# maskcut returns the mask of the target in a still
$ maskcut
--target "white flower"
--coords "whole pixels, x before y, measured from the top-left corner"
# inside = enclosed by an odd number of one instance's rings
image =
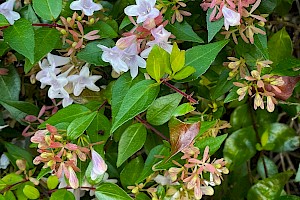
[[[77,0],[79,1],[75,1],[70,4],[70,9],[75,10],[80,10],[87,16],[92,16],[94,12],[94,11],[98,11],[102,9],[103,8],[101,4],[94,3],[92,0]]]
[[[0,169],[6,169],[10,162],[9,161],[8,157],[3,153],[1,156],[0,161]]]
[[[93,91],[100,91],[100,88],[95,85],[95,82],[101,78],[102,77],[98,75],[94,75],[90,76],[89,68],[88,65],[90,64],[86,63],[82,68],[79,75],[72,75],[68,77],[69,82],[73,82],[74,89],[73,93],[75,96],[79,96],[85,87]]]
[[[230,29],[229,28],[229,26],[235,26],[240,25],[240,13],[236,12],[235,11],[230,9],[225,6],[227,5],[224,5],[222,9],[222,11],[224,18],[224,25],[226,30]]]
[[[91,178],[92,180],[96,180],[99,176],[104,174],[106,172],[107,168],[107,166],[104,160],[101,156],[101,155],[97,153],[94,149],[91,149],[92,161],[92,165]]]
[[[156,0],[136,0],[136,5],[132,5],[128,6],[124,9],[125,14],[129,16],[137,16],[137,23],[140,23],[145,21],[148,19],[152,19],[156,18],[159,14],[159,10],[156,8],[155,7]]]
[[[13,12],[13,8],[15,1],[16,0],[8,0],[8,1],[1,4],[0,7],[0,14],[1,14],[6,18],[8,22],[12,25],[14,24],[14,21],[18,20],[20,18],[20,14],[14,11]]]
[[[119,74],[122,72],[127,72],[130,68],[130,73],[133,79],[137,76],[138,72],[138,67],[145,68],[146,66],[146,61],[138,55],[137,45],[138,44],[134,43],[128,47],[123,50],[120,49],[116,46],[112,48],[108,48],[108,47],[102,45],[98,45],[98,47],[102,49],[103,53],[102,56],[102,60],[111,64],[115,72]]]
[[[56,67],[64,65],[70,62],[70,58],[68,57],[64,57],[55,55],[48,53],[47,55],[47,59],[43,59],[43,61],[38,63],[40,64],[39,65],[42,70],[36,74],[36,79],[41,82],[41,89],[43,89],[51,79],[53,74],[57,75],[58,74],[62,71]]]
[[[165,29],[164,29],[163,25],[160,25],[160,26],[151,30],[151,33],[155,40],[148,42],[147,45],[150,46],[150,47],[146,49],[142,52],[141,51],[141,55],[143,58],[147,58],[154,45],[157,45],[165,50],[169,53],[171,53],[172,49],[173,46],[169,44],[168,40],[171,35],[172,34]]]
[[[168,185],[179,185],[179,183],[177,182],[172,182],[171,178],[168,174],[168,176],[163,176],[159,174],[154,178],[154,182],[155,181],[159,184],[163,186]]]

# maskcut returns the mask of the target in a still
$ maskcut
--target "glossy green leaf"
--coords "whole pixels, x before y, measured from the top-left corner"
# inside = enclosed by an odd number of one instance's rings
[[[237,87],[233,87],[231,91],[229,93],[224,100],[224,103],[228,103],[234,101],[234,100],[238,100],[239,96],[237,93],[237,91],[239,88]]]
[[[16,200],[16,198],[13,192],[11,190],[7,192],[4,194],[4,199],[7,200]]]
[[[20,19],[14,23],[14,25],[7,28],[3,31],[4,35],[4,41],[8,43],[11,48],[15,50],[19,53],[23,55],[30,60],[31,63],[35,62],[34,61],[34,52],[35,42],[34,37],[35,37],[33,28],[30,22],[25,19]]]
[[[217,121],[215,120],[211,121],[205,121],[201,122],[201,127],[199,133],[196,137],[196,139],[202,135],[216,124]]]
[[[119,143],[118,150],[117,167],[121,166],[127,159],[135,153],[142,148],[146,140],[147,133],[146,129],[143,124],[138,123],[130,126],[125,130],[120,139]]]
[[[283,76],[295,76],[299,75],[300,71],[299,70],[300,64],[300,60],[296,58],[290,56],[280,61],[279,62],[279,63],[272,68],[271,74]]]
[[[196,46],[186,51],[186,66],[191,66],[195,68],[196,72],[190,77],[187,79],[190,80],[197,79],[198,77],[206,72],[218,54],[221,50],[228,42],[228,40],[223,40],[218,42],[212,43],[206,45],[202,45]]]
[[[49,168],[42,168],[39,173],[37,177],[37,180],[39,180],[43,177],[48,174],[51,174],[52,170]]]
[[[272,177],[261,180],[258,182],[253,186],[251,188],[248,193],[247,198],[248,199],[260,199],[264,200],[275,199],[279,197],[285,184],[286,184],[293,173],[291,171],[287,171],[287,172],[280,173],[273,176]]]
[[[139,183],[143,181],[154,172],[152,169],[153,166],[161,160],[162,159],[155,156],[166,156],[168,155],[170,150],[166,147],[163,145],[159,145],[151,149],[151,150],[145,162],[145,164],[140,176],[137,180],[136,182]]]
[[[32,199],[38,199],[40,197],[40,193],[39,190],[34,187],[29,185],[25,185],[25,188],[24,186],[23,191],[27,198]]]
[[[58,124],[62,122],[71,122],[76,119],[83,116],[87,115],[91,113],[91,110],[82,105],[76,104],[74,104],[59,110],[56,114],[52,116],[44,122],[37,128],[42,129],[46,128],[46,124],[54,125]]]
[[[262,0],[258,8],[258,10],[261,12],[259,13],[264,13],[269,14],[273,12],[277,5],[277,0],[264,0],[263,2]]]
[[[19,99],[19,95],[21,86],[20,79],[19,75],[14,66],[11,65],[6,68],[10,71],[8,71],[8,75],[2,76],[0,76],[0,89],[1,87],[0,94],[0,99],[3,100],[11,100],[16,101]]]
[[[296,134],[295,130],[284,124],[278,123],[273,123],[268,126],[267,126],[265,131],[268,135],[268,139],[265,145],[266,146],[273,144],[271,149],[269,149],[276,152],[293,151],[300,147],[300,137]]]
[[[291,57],[293,49],[292,42],[290,37],[285,28],[282,28],[281,30],[277,32],[269,39],[268,43],[268,47],[269,51],[270,59],[275,64],[279,63],[282,60],[288,57]],[[279,50],[280,48],[280,52]]]
[[[171,68],[173,73],[175,73],[179,71],[184,67],[185,63],[185,51],[183,50],[181,51],[178,47],[177,43],[175,42],[173,45],[172,51],[170,55]]]
[[[266,60],[270,59],[269,58],[268,46],[267,41],[267,35],[257,34],[255,34],[254,40],[254,44],[258,52],[259,51],[264,58]]]
[[[60,189],[58,190],[57,190],[51,194],[50,200],[75,200],[75,196],[69,191],[68,191],[65,189]]]
[[[269,158],[265,156],[261,156],[263,157],[260,157],[257,164],[257,169],[258,173],[262,179],[266,178],[266,174],[270,177],[278,173],[277,165],[274,162],[274,161]]]
[[[118,112],[114,115],[114,111],[113,114],[113,120],[111,132],[113,133],[115,130],[127,121],[133,118],[137,115],[146,110],[151,104],[154,100],[158,94],[159,90],[159,86],[155,84],[154,80],[143,80],[131,87],[125,96],[122,102]],[[114,107],[111,108],[114,109]]]
[[[135,200],[151,200],[149,196],[142,192],[139,192],[136,196]]]
[[[300,163],[296,174],[295,181],[296,182],[300,182]]]
[[[77,57],[80,59],[92,64],[99,66],[107,66],[110,64],[105,62],[101,59],[103,50],[96,45],[103,45],[109,47],[113,47],[114,45],[114,41],[110,39],[102,39],[104,40],[97,41],[93,41],[88,43],[84,49],[77,54]]]
[[[285,196],[281,196],[277,198],[275,199],[277,200],[300,200],[300,197],[299,196],[291,195],[283,195]]]
[[[229,71],[225,70],[221,73],[221,74],[217,83],[215,87],[211,92],[212,100],[215,100],[226,93],[227,92],[234,86],[233,83],[233,79],[229,80],[227,79],[229,75]]]
[[[17,101],[3,100],[0,99],[0,103],[5,107],[7,106],[12,107],[21,112],[29,115],[33,115],[35,116],[37,115],[39,111],[38,107],[28,102],[21,101]]]
[[[225,160],[230,164],[230,168],[233,169],[238,169],[238,167],[246,161],[248,160],[255,155],[256,151],[255,144],[257,144],[255,131],[254,131],[252,126],[244,128],[243,128],[236,131],[231,134],[227,139],[225,143],[224,149],[223,151]]]
[[[0,56],[2,56],[7,53],[10,49],[9,45],[5,42],[4,41],[0,41]]]
[[[147,60],[146,69],[149,75],[158,82],[160,82],[160,80],[163,76],[165,72],[165,69],[169,67],[170,65],[170,55],[163,49],[157,45],[155,45],[150,52]]]
[[[0,14],[0,26],[6,26],[10,25],[6,18],[5,19],[4,15]]]
[[[174,35],[175,35],[177,40],[180,40],[193,42],[202,43],[204,42],[203,39],[198,36],[194,31],[191,25],[189,24],[185,21],[184,21],[180,23],[179,22],[175,22],[174,24],[169,23],[165,28],[169,31]]]
[[[16,160],[19,159],[24,159],[26,160],[26,164],[27,168],[33,168],[34,166],[32,162],[33,160],[31,153],[30,153],[24,149],[8,142],[4,142],[4,144],[7,150],[9,155]],[[14,162],[15,164],[15,161]]]
[[[24,7],[20,10],[20,14],[22,18],[24,18],[30,22],[33,23],[40,23],[39,19],[38,18],[33,9],[31,4],[28,4],[28,5]]]
[[[191,112],[195,110],[196,108],[191,105],[191,103],[186,103],[182,104],[176,108],[174,112],[173,111],[172,116],[176,117],[178,116],[182,116]]]
[[[95,192],[95,196],[96,194],[97,199],[110,200],[132,200],[132,199],[125,191],[115,184],[111,183],[103,183],[98,187],[97,188]]]
[[[34,63],[30,63],[29,61],[26,61],[25,66],[25,73],[28,73],[31,69],[35,63],[36,64],[39,61],[48,53],[54,49],[61,41],[60,37],[60,33],[57,29],[43,27],[36,30],[35,31],[35,39],[34,58]]]
[[[149,123],[153,125],[161,125],[169,121],[172,116],[172,114],[175,110],[179,104],[183,96],[178,93],[174,93],[159,98],[154,101],[148,109],[147,113],[146,118]]]
[[[88,127],[92,122],[96,116],[97,114],[97,112],[96,111],[87,115],[80,117],[76,119],[71,122],[67,129],[67,136],[72,140],[74,140],[81,136]]]
[[[210,8],[207,11],[206,15],[206,19],[208,34],[208,42],[210,42],[219,31],[220,31],[224,24],[224,18],[219,19],[216,21],[210,21],[210,16],[213,10],[214,9]]]
[[[13,185],[21,182],[25,179],[20,175],[18,175],[14,173],[9,173],[11,174],[8,174],[3,177],[2,177],[1,181],[5,183],[7,185]]]
[[[127,188],[127,186],[134,186],[142,171],[144,164],[143,158],[140,156],[139,156],[129,162],[124,168],[120,174],[120,178],[123,188]]]
[[[196,140],[194,146],[199,148],[200,152],[204,152],[204,150],[206,147],[207,145],[209,148],[209,155],[213,155],[221,146],[225,139],[227,138],[228,134],[225,134],[220,136],[214,137],[208,137],[201,139]]]
[[[33,7],[37,15],[46,20],[48,20],[52,21],[58,17],[62,9],[62,0],[34,0],[33,3]]]
[[[251,118],[249,105],[245,104],[236,108],[232,113],[230,119],[230,123],[234,131],[235,130],[236,130],[243,127],[248,127],[246,126],[252,125],[252,120]],[[242,113],[243,117],[241,117],[241,115]]]

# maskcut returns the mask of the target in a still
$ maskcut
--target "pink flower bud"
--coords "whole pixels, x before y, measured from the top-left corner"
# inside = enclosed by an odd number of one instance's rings
[[[130,46],[136,41],[136,35],[130,35],[132,36],[123,37],[118,40],[116,44],[116,46],[120,49],[124,49]]]
[[[79,185],[78,179],[75,172],[71,166],[68,167],[69,177],[69,182],[70,186],[74,189],[76,189],[80,186]]]
[[[107,166],[105,162],[101,156],[101,155],[97,153],[94,149],[91,149],[92,159],[92,164],[93,166],[91,174],[91,179],[94,180],[99,176],[103,174],[104,174],[107,169]]]

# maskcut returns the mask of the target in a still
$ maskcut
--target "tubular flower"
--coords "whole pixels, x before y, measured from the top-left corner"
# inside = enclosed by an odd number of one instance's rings
[[[93,168],[92,169],[91,175],[91,179],[94,180],[101,175],[102,175],[106,172],[107,168],[107,166],[104,160],[101,156],[101,155],[97,153],[94,149],[91,149],[92,161]]]
[[[128,6],[124,9],[125,14],[129,16],[137,16],[137,23],[140,23],[145,21],[148,19],[152,19],[156,18],[159,14],[159,10],[156,8],[155,7],[156,0],[136,0],[136,5],[132,5]]]
[[[70,8],[73,10],[80,10],[87,16],[92,16],[95,11],[98,11],[102,9],[103,8],[101,4],[94,3],[92,0],[77,0],[79,1],[75,1],[70,4]]]

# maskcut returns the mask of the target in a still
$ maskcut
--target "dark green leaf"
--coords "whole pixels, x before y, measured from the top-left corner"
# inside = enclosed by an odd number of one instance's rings
[[[34,167],[32,161],[33,161],[31,153],[30,153],[22,148],[19,147],[15,145],[8,142],[4,142],[4,144],[7,150],[9,155],[16,160],[19,159],[24,159],[26,160],[26,164],[27,168],[31,168],[30,169]],[[15,163],[15,161],[11,161],[13,160],[10,161]]]
[[[106,200],[132,200],[132,199],[125,191],[115,184],[111,183],[103,183],[98,187],[97,188],[95,194],[97,198],[97,199]]]
[[[31,5],[31,4],[26,5],[28,6],[23,7],[20,11],[20,13],[21,17],[25,18],[27,20],[32,23],[40,23],[40,22],[33,9]]]
[[[20,19],[14,23],[14,25],[7,28],[3,31],[4,35],[4,40],[9,44],[11,48],[15,50],[19,53],[23,55],[30,60],[31,63],[35,62],[34,61],[34,48],[35,44],[34,37],[34,31],[32,26],[30,22],[25,19],[20,18],[22,19]]]
[[[60,189],[58,190],[57,190],[53,193],[51,195],[50,200],[75,200],[75,198],[73,194],[69,191],[68,191],[65,189]]]
[[[270,177],[278,173],[277,165],[274,162],[274,161],[269,158],[265,156],[261,156],[263,157],[260,157],[257,164],[257,169],[258,173],[262,179],[266,178],[266,171],[269,178]]]
[[[120,174],[120,178],[123,188],[127,188],[127,186],[134,186],[142,171],[144,164],[143,158],[140,156],[130,161],[124,168]]]
[[[114,38],[118,37],[118,34],[111,25],[103,21],[98,21],[98,22],[94,24],[92,28],[94,28],[91,30],[99,30],[99,33],[98,33],[102,39],[105,38]]]
[[[177,93],[173,93],[159,98],[154,101],[148,109],[146,117],[148,122],[153,125],[161,125],[169,121],[172,116],[172,114],[175,110],[176,108],[179,104],[183,96]]]
[[[299,68],[300,66],[300,60],[290,56],[280,61],[279,62],[278,64],[274,66],[271,72],[271,74],[283,76],[296,76],[300,74]]]
[[[219,31],[220,31],[224,24],[224,18],[222,18],[216,21],[210,21],[209,19],[211,14],[213,10],[214,9],[209,8],[207,11],[206,15],[206,19],[208,34],[208,42],[210,42]]]
[[[20,79],[19,75],[14,66],[11,65],[6,68],[10,71],[8,71],[8,75],[2,76],[0,76],[0,89],[1,87],[0,94],[0,99],[3,100],[12,100],[17,101],[19,98],[20,88],[21,86]]]
[[[200,152],[204,152],[204,150],[206,147],[207,145],[209,148],[209,155],[212,155],[219,149],[226,138],[228,134],[227,134],[216,137],[207,137],[203,139],[197,140],[196,141],[194,145],[194,146],[199,148]]]
[[[224,70],[221,74],[217,83],[213,91],[212,92],[212,100],[215,100],[226,93],[227,92],[234,86],[233,83],[233,79],[229,80],[227,79],[229,75],[229,71],[228,70]]]
[[[246,127],[252,124],[251,114],[250,113],[251,111],[247,103],[236,108],[232,113],[230,119],[230,123],[234,131],[235,130],[236,130],[243,127]],[[241,114],[243,114],[243,117],[241,117]]]
[[[255,34],[254,39],[254,44],[256,47],[257,51],[259,51],[266,61],[267,60],[269,59],[268,45],[267,42],[267,36],[265,35],[259,34]]]
[[[6,42],[2,41],[0,41],[0,56],[2,56],[8,52],[10,48],[8,44]]]
[[[127,159],[135,153],[142,148],[146,140],[147,133],[146,129],[143,124],[138,123],[130,126],[125,130],[121,137],[118,148],[118,152],[117,167],[121,166]]]
[[[59,15],[62,9],[62,0],[34,0],[33,3],[33,7],[37,15],[46,20],[52,21],[56,19]]]

